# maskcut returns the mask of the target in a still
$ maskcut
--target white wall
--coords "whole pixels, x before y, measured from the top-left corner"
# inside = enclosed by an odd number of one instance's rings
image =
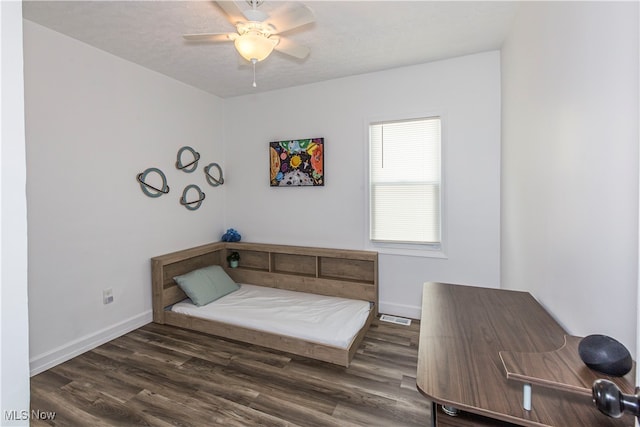
[[[491,52],[223,101],[25,20],[25,73],[29,250],[29,312],[32,373],[37,372],[151,319],[149,257],[217,239],[226,227],[238,228],[247,241],[360,249],[365,247],[367,121],[427,114],[444,115],[447,259],[380,254],[380,295],[382,312],[418,318],[422,283],[429,280],[529,290],[574,334],[608,333],[634,349],[637,275],[638,160],[638,6],[634,3],[542,3],[522,3],[520,15],[502,53]],[[273,189],[268,185],[268,141],[304,137],[325,137],[326,187]],[[202,175],[177,172],[174,167],[176,151],[185,144],[197,148],[203,156],[201,167],[214,160],[224,165],[226,184],[215,189],[207,186]],[[143,195],[134,177],[150,165],[162,168],[169,178],[170,194],[154,200]],[[183,186],[198,182],[208,195],[201,210],[191,213],[177,203]],[[102,289],[114,288],[115,304],[102,306]],[[502,77],[502,155],[500,149],[501,73]]]
[[[219,239],[224,229],[225,187],[209,187],[201,169],[210,162],[224,163],[223,106],[222,100],[25,20],[25,79],[29,264],[29,301],[31,369],[35,373],[151,320],[150,257]],[[143,195],[135,176],[149,167],[158,167],[167,175],[170,193],[154,199]],[[177,150],[187,144],[201,153],[202,159],[196,172],[189,174],[175,169]],[[178,203],[183,187],[192,183],[200,185],[207,197],[199,211],[189,211]],[[111,287],[116,301],[108,306],[102,304],[102,290]]]
[[[635,352],[636,301],[638,246],[638,75],[638,2],[531,2],[522,4],[512,31],[502,50],[503,104],[502,219],[502,282],[504,287],[531,291],[573,335],[601,333],[615,337]]]
[[[0,419],[0,426],[28,425],[29,395],[29,369],[27,277],[27,204],[25,191],[26,169],[25,154],[22,35],[22,3],[18,1],[1,1],[0,6],[0,52],[1,56],[0,117],[0,201],[2,208],[0,215]]]
[[[447,259],[380,255],[380,299],[383,312],[419,318],[422,282],[434,280],[498,287],[499,280],[499,52],[488,53],[241,98],[221,100],[25,20],[25,92],[26,96],[31,370],[32,375],[151,320],[149,257],[218,239],[226,227],[238,228],[248,241],[362,249],[365,244],[365,169],[368,120],[419,114],[442,114],[445,124],[445,176],[448,238]],[[268,183],[268,141],[309,136],[326,137],[326,187],[271,189]],[[225,186],[209,188],[200,174],[185,174],[174,169],[176,151],[184,144],[200,150],[204,163],[220,161],[225,171]],[[151,165],[166,172],[172,192],[155,200],[143,195],[134,177]],[[200,210],[191,213],[177,203],[183,187],[193,182],[201,184],[208,197]],[[102,290],[112,287],[116,302],[102,305]]]
[[[369,120],[394,119],[417,115],[443,114],[445,159],[444,172],[447,215],[448,259],[387,255],[380,255],[380,299],[382,312],[419,318],[422,284],[431,280],[499,287],[500,98],[500,56],[496,51],[455,59],[397,69],[227,100],[226,104],[230,113],[228,123],[227,223],[241,232],[247,241],[359,249],[364,248],[367,234],[364,219],[367,215],[365,200],[367,188],[365,169]],[[324,136],[326,185],[322,187],[269,188],[269,141]]]

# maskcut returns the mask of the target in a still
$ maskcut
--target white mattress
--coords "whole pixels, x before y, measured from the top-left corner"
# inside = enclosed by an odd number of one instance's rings
[[[355,336],[365,323],[370,311],[370,304],[366,301],[332,297],[245,284],[241,284],[240,289],[204,306],[198,307],[188,299],[173,305],[172,311],[202,318],[214,320],[263,331],[270,332],[343,348],[347,348]]]

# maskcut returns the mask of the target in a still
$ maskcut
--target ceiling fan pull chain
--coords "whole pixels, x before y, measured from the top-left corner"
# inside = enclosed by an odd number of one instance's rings
[[[254,88],[257,87],[256,80],[256,65],[257,61],[256,59],[252,59],[251,61],[253,65],[253,85],[252,85]]]

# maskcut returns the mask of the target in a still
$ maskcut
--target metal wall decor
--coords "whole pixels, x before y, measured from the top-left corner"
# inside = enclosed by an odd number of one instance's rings
[[[178,151],[177,156],[176,168],[185,172],[190,173],[197,169],[197,164],[200,158],[200,154],[192,148],[188,146],[184,146]],[[187,164],[183,164],[182,160],[182,156],[185,151],[189,151],[193,156],[193,160]]]
[[[144,194],[149,197],[156,198],[169,192],[169,188],[166,177],[160,169],[152,167],[137,175],[137,179]],[[194,172],[198,166],[198,162],[201,158],[200,154],[191,147],[187,146],[182,146],[177,153],[177,160],[175,165],[177,169],[189,173]],[[192,211],[197,210],[202,204],[206,196],[197,184],[190,184],[184,188],[182,195],[180,198],[180,204]],[[221,166],[217,163],[211,163],[204,167],[205,178],[208,184],[214,187],[224,184],[223,172]],[[162,181],[161,189],[147,183],[146,178],[151,173],[158,174]],[[183,164],[183,154],[186,152],[191,153],[192,159],[187,164]],[[192,196],[198,196],[195,200]],[[193,200],[187,200],[189,196]],[[194,192],[198,195],[189,194]],[[157,182],[157,180],[153,180],[150,182]]]
[[[165,175],[160,169],[153,167],[147,169],[143,172],[137,175],[137,179],[144,194],[150,197],[155,198],[168,193],[170,189],[167,184],[167,180]],[[161,177],[162,181],[162,188],[160,189],[145,182],[147,175],[151,173],[157,173]]]
[[[197,185],[191,184],[186,187],[183,191],[182,197],[180,199],[180,203],[184,206],[189,210],[196,210],[200,207],[202,203],[205,198],[205,195]],[[198,194],[198,199],[191,201],[187,201],[187,195],[190,189],[195,189]]]
[[[211,163],[205,167],[204,170],[207,182],[212,186],[216,187],[217,186],[224,184],[223,172],[219,164],[215,163]],[[212,168],[217,169],[218,173],[218,178],[212,176],[210,172]]]

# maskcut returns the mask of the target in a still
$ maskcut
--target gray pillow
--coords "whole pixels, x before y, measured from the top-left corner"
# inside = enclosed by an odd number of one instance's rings
[[[174,279],[180,287],[196,306],[200,306],[205,305],[239,289],[239,285],[230,278],[221,266],[217,265],[213,265],[192,271],[183,275],[174,277]]]

